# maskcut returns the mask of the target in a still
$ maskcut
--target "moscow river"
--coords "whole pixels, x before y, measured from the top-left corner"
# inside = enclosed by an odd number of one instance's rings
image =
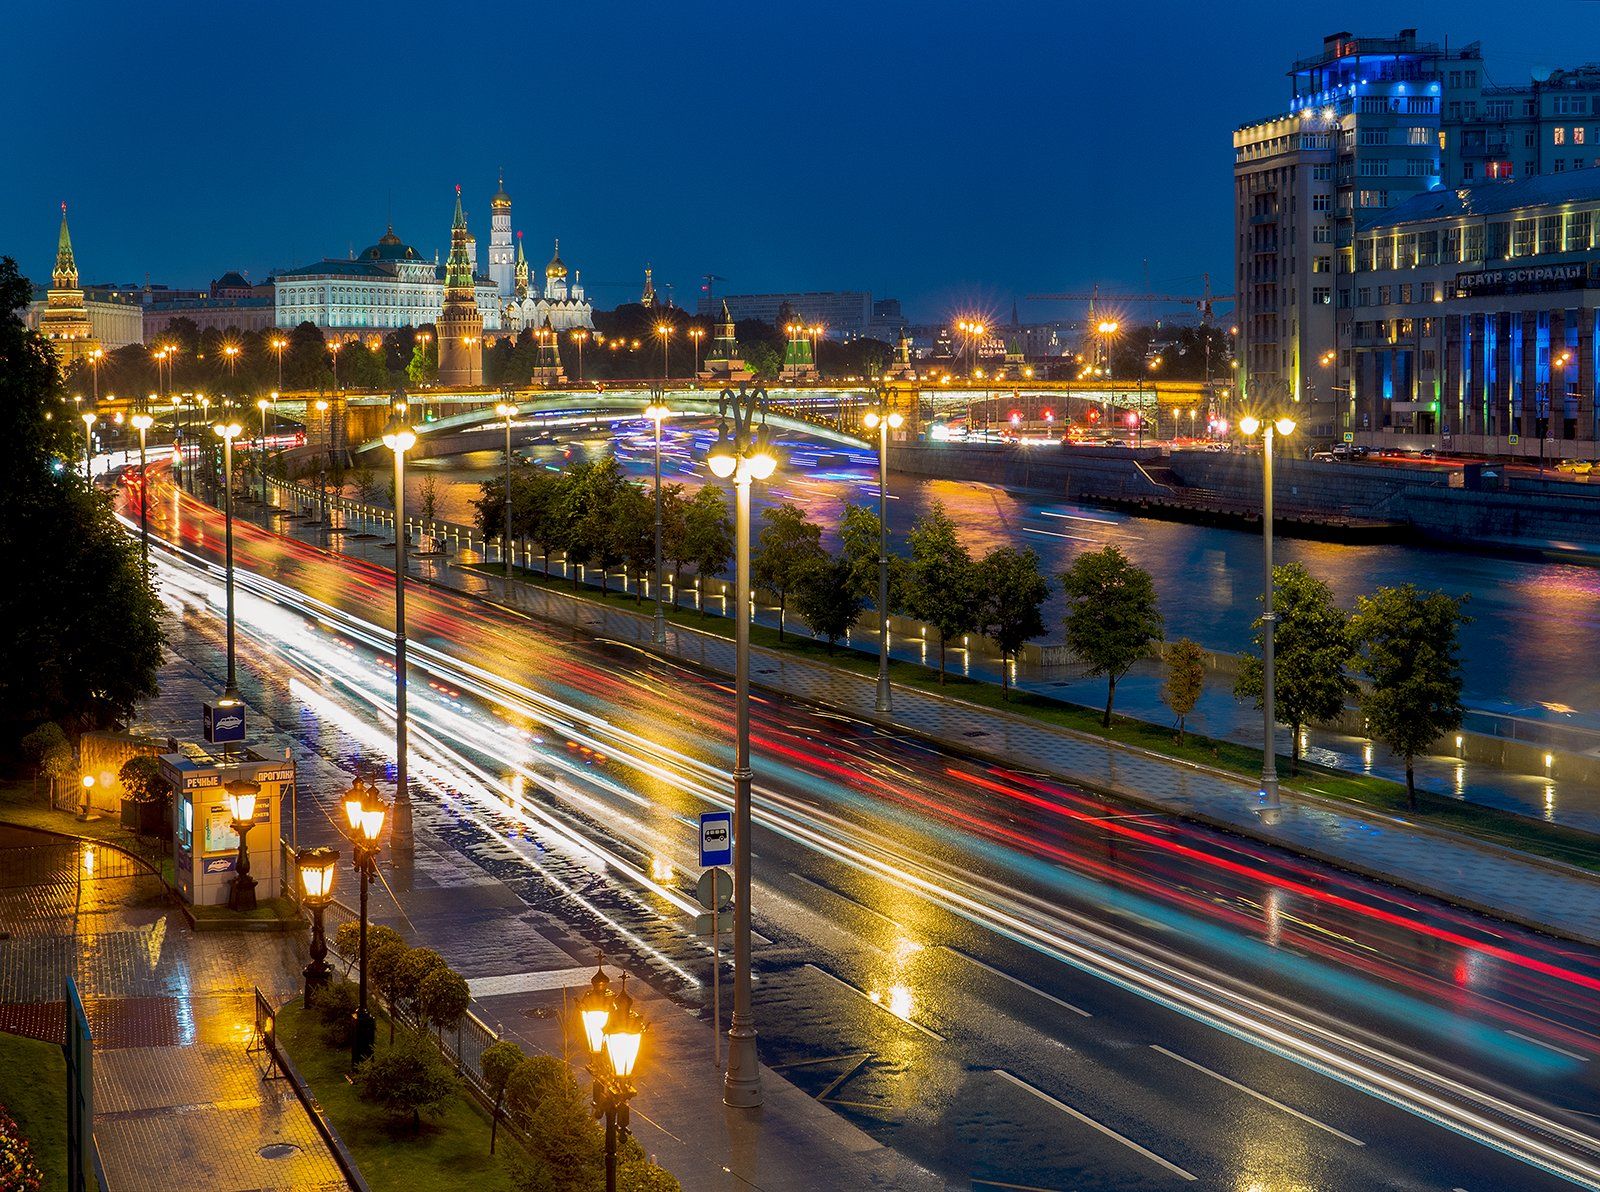
[[[1468,706],[1600,727],[1600,568],[1518,560],[1405,545],[1352,546],[1277,538],[1277,562],[1297,561],[1330,585],[1343,607],[1376,587],[1407,582],[1470,596],[1462,653]],[[1188,636],[1213,649],[1237,653],[1247,648],[1260,587],[1261,547],[1259,534],[1129,516],[971,482],[891,476],[890,523],[900,547],[912,522],[936,500],[942,501],[975,555],[1004,543],[1035,548],[1052,577],[1079,552],[1113,543],[1153,575],[1170,637]],[[846,501],[877,504],[875,453],[792,440],[774,479],[756,488],[757,522],[761,505],[792,500],[823,526],[829,546]],[[486,451],[415,463],[408,477],[408,508],[416,510],[425,476],[436,477],[437,517],[470,523],[479,483],[503,465],[503,453]],[[648,424],[618,423],[621,437],[614,440],[603,430],[561,435],[561,442],[520,447],[520,454],[549,466],[614,450],[630,475],[647,480],[652,470]],[[711,477],[700,461],[715,432],[708,421],[668,427],[663,453],[665,479],[693,488]],[[1059,591],[1046,609],[1047,640],[1061,641]]]

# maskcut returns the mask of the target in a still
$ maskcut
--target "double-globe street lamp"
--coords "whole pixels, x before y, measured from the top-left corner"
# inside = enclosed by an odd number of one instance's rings
[[[673,413],[664,402],[664,390],[657,390],[650,405],[644,411],[646,417],[652,421],[654,429],[654,501],[655,505],[654,526],[655,568],[652,582],[654,599],[653,640],[656,644],[664,644],[666,639],[663,600],[663,503],[661,462],[662,428],[664,420]]]
[[[370,881],[376,875],[376,860],[387,809],[378,796],[376,789],[357,776],[343,801],[354,850],[354,867],[360,875],[358,968],[358,998],[352,1035],[352,1065],[358,1065],[372,1055],[375,1039],[375,1022],[368,1007],[368,906]]]
[[[332,849],[318,847],[298,850],[295,859],[301,885],[303,903],[311,912],[310,962],[303,968],[304,986],[304,1007],[310,1008],[316,991],[328,987],[332,968],[328,965],[324,918],[325,910],[331,902],[334,879],[339,853]]]
[[[739,390],[723,389],[719,397],[718,439],[706,457],[711,472],[721,479],[732,479],[736,497],[735,540],[736,746],[734,774],[734,1006],[729,1032],[729,1050],[723,1101],[733,1107],[755,1107],[761,1104],[760,1076],[751,1000],[751,800],[749,662],[750,597],[750,483],[770,477],[777,465],[766,420],[767,393],[762,386],[750,391],[741,383]]]
[[[257,782],[245,779],[236,779],[225,784],[226,800],[231,817],[231,826],[238,838],[238,850],[229,898],[229,908],[238,912],[251,912],[257,908],[256,880],[251,875],[247,839],[249,830],[255,822],[256,806],[260,788]]]
[[[235,616],[233,526],[232,442],[242,432],[242,425],[233,417],[213,425],[214,432],[223,442],[224,470],[226,634],[227,672],[225,689],[219,704],[223,706],[236,706],[241,702],[236,684],[235,659]]]
[[[92,411],[83,411],[80,416],[85,426],[85,477],[86,483],[92,484],[93,426],[97,419],[97,415]]]
[[[147,433],[154,422],[153,416],[143,409],[133,414],[130,422],[139,433],[140,449],[140,465],[139,469],[140,485],[140,528],[142,565],[148,580],[149,569],[148,500],[149,495],[147,469]]]
[[[512,422],[518,407],[510,399],[511,393],[509,385],[505,391],[507,397],[494,407],[495,414],[504,420],[506,473],[505,480],[504,523],[502,531],[502,553],[506,580],[511,580],[513,567],[511,548],[513,487]]]
[[[1274,418],[1247,414],[1239,420],[1239,431],[1248,438],[1261,434],[1263,467],[1263,611],[1262,615],[1263,755],[1260,796],[1260,812],[1265,821],[1274,822],[1281,814],[1278,778],[1275,765],[1274,629],[1277,618],[1273,608],[1274,586],[1273,539],[1273,449],[1275,435],[1291,435],[1297,426],[1294,420],[1286,416]]]
[[[320,523],[327,527],[328,521],[328,505],[327,482],[332,453],[332,421],[328,413],[331,404],[324,398],[319,398],[312,404],[323,424],[324,447],[319,474]]]
[[[264,397],[257,399],[256,404],[260,417],[260,434],[258,456],[260,471],[261,500],[263,505],[267,504],[268,419],[273,403],[279,396],[275,390],[270,398]]]
[[[866,411],[863,418],[866,428],[878,430],[879,444],[878,455],[880,490],[879,586],[877,608],[879,620],[879,661],[877,691],[875,707],[878,712],[891,712],[891,690],[889,676],[889,567],[887,513],[888,463],[889,431],[902,427],[904,419],[900,413],[889,408],[887,391],[879,390],[878,405]]]
[[[605,1192],[617,1192],[616,1160],[619,1143],[629,1134],[629,1102],[637,1092],[631,1080],[641,1049],[645,1024],[634,1008],[634,1000],[626,991],[626,975],[624,971],[619,989],[613,993],[601,959],[589,988],[578,1000],[578,1015],[590,1056],[589,1071],[593,1080],[592,1095],[595,1113],[605,1121]]]

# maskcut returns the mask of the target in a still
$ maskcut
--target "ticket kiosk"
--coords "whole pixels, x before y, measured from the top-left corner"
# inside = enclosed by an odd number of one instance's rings
[[[283,797],[294,798],[295,765],[292,759],[263,757],[250,747],[233,747],[224,755],[196,742],[182,742],[178,751],[160,757],[161,772],[174,794],[173,847],[177,886],[185,899],[194,905],[227,905],[238,858],[239,839],[232,826],[232,814],[226,796],[227,784],[239,778],[259,784],[252,827],[247,836],[251,872],[264,899],[280,896],[284,890],[280,814]]]

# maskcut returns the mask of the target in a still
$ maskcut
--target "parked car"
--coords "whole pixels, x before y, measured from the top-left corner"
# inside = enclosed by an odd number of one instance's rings
[[[1361,445],[1345,443],[1336,443],[1330,449],[1333,458],[1343,460],[1366,460],[1370,455],[1370,449]]]

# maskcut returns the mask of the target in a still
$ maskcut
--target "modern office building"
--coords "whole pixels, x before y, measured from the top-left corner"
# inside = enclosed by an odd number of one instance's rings
[[[1358,221],[1350,370],[1355,440],[1372,446],[1439,447],[1467,454],[1594,459],[1600,456],[1600,411],[1596,404],[1600,356],[1600,170],[1590,169],[1489,185],[1434,191]]]
[[[735,320],[757,319],[775,326],[790,318],[824,326],[826,338],[839,340],[854,338],[868,333],[873,325],[874,304],[871,294],[864,291],[831,291],[730,295],[720,298],[701,297],[696,314],[702,317],[716,318],[725,306]]]

